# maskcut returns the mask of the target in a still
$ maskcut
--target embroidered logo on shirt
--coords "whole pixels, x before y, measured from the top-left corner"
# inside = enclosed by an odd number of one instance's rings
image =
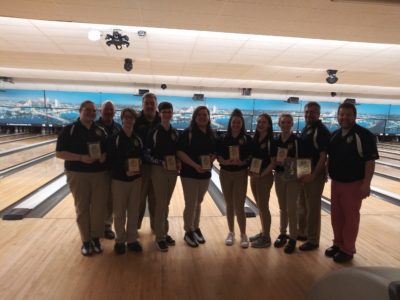
[[[177,137],[178,136],[174,133],[171,134],[171,139],[174,141],[176,141]]]
[[[239,139],[238,143],[241,145],[245,144],[244,143],[244,139],[242,138],[240,139]]]
[[[100,129],[96,129],[95,131],[96,135],[101,136],[102,136],[102,131]]]
[[[346,141],[348,144],[352,142],[353,140],[353,136],[348,136],[350,137],[347,137]]]

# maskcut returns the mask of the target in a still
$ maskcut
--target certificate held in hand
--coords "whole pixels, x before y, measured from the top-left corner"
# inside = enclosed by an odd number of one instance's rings
[[[165,166],[168,171],[176,171],[176,160],[174,155],[168,155],[164,157],[165,165]]]
[[[286,148],[278,147],[276,159],[277,162],[282,163],[284,162],[287,157],[288,153],[288,149]]]
[[[140,171],[140,159],[138,158],[129,158],[128,161],[128,171],[130,172],[139,173]]]
[[[239,160],[240,158],[240,149],[238,145],[232,145],[234,146],[229,146],[229,159],[234,160]]]
[[[250,172],[257,174],[260,174],[262,164],[262,160],[257,158],[252,158],[251,164],[250,167]]]
[[[101,149],[100,144],[99,142],[95,142],[93,143],[88,143],[88,151],[90,158],[94,159],[95,160],[99,160],[101,157]]]
[[[202,169],[207,170],[211,170],[211,160],[210,155],[201,155],[200,158],[201,165]]]

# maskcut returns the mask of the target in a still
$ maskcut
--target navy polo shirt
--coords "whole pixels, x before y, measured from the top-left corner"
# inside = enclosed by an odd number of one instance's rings
[[[107,135],[103,128],[98,126],[93,122],[88,130],[78,119],[77,121],[64,127],[60,133],[57,140],[56,151],[66,151],[82,155],[88,155],[88,143],[100,142],[102,153],[106,151],[106,143]],[[106,163],[101,163],[97,160],[91,164],[87,164],[80,161],[71,161],[65,160],[64,164],[67,171],[86,172],[98,172],[106,170]]]
[[[261,171],[265,170],[267,167],[271,162],[271,158],[276,156],[277,149],[276,146],[276,141],[270,137],[266,136],[263,140],[259,140],[255,138],[253,138],[251,149],[251,153],[253,158],[263,159],[262,160],[262,162]]]
[[[201,165],[200,156],[205,155],[214,155],[216,152],[216,135],[214,131],[204,133],[196,127],[185,129],[183,133],[180,135],[178,145],[178,150],[183,152],[187,154],[195,163]],[[188,165],[184,162],[182,162],[182,168],[180,174],[181,177],[197,179],[207,179],[211,178],[211,170],[203,173],[199,173],[192,167]]]
[[[107,136],[112,136],[117,134],[118,132],[122,130],[122,126],[120,124],[113,121],[112,122],[110,125],[106,125],[103,121],[102,117],[100,117],[96,122],[97,125],[103,127],[106,132],[109,135]]]
[[[129,169],[127,163],[129,158],[137,158],[142,159],[143,151],[143,144],[141,140],[138,136],[134,134],[130,137],[127,136],[123,130],[110,138],[107,152],[110,159],[112,178],[117,180],[124,181],[132,181],[142,176],[139,174],[132,176],[127,176],[125,172]]]
[[[246,161],[246,164],[242,166],[234,166],[230,165],[226,166],[221,164],[220,167],[225,170],[234,172],[235,171],[239,171],[245,169],[247,169],[250,163],[251,158],[251,154],[252,140],[251,136],[247,134],[241,134],[236,138],[226,133],[217,141],[217,155],[222,157],[225,161],[229,159],[229,146],[239,146],[240,161]]]
[[[365,164],[367,161],[379,159],[379,156],[374,135],[368,130],[356,124],[355,124],[346,135],[342,136],[342,129],[335,131],[332,135],[328,149],[329,175],[332,180],[347,183],[365,179]]]
[[[294,134],[292,133],[286,141],[287,142],[283,142],[281,139],[281,135],[278,136],[274,139],[276,143],[276,149],[278,149],[278,147],[288,149],[287,157],[296,158],[298,158],[297,157],[299,153],[299,144],[298,137]],[[284,168],[283,166],[279,166],[277,165],[275,169],[275,171],[279,173],[283,173],[284,172]]]
[[[330,133],[326,126],[322,124],[321,120],[318,120],[311,125],[304,127],[299,138],[300,146],[299,145],[300,152],[299,156],[302,158],[310,158],[312,162],[312,168],[314,169],[318,162],[320,157],[320,152],[327,152],[330,138]]]
[[[149,131],[146,139],[145,146],[145,159],[148,163],[157,165],[161,165],[163,160],[165,156],[170,155],[176,156],[178,140],[178,134],[177,130],[170,125],[169,129],[167,131],[160,123],[157,127]]]
[[[158,112],[156,114],[155,118],[151,121],[147,120],[144,115],[142,110],[135,122],[134,128],[135,132],[141,139],[144,143],[146,141],[147,135],[149,131],[155,128],[159,125],[161,121]]]

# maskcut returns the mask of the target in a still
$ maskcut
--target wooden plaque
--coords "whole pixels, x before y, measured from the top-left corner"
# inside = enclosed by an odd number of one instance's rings
[[[229,146],[229,159],[236,160],[240,160],[240,149],[238,145],[233,145],[235,146]]]
[[[101,147],[99,142],[95,143],[88,143],[88,151],[90,158],[94,159],[95,160],[99,160],[101,157]]]
[[[251,162],[250,168],[250,172],[257,174],[260,174],[262,164],[262,160],[257,158],[253,158]]]
[[[130,172],[139,173],[140,171],[140,159],[138,158],[129,158],[128,161],[128,171]]]
[[[297,167],[296,165],[297,171],[297,177],[300,178],[301,176],[311,174],[312,170],[311,165],[311,159],[297,159]]]
[[[201,165],[202,169],[207,170],[211,170],[212,166],[211,165],[211,160],[210,155],[201,155],[200,158]]]
[[[168,155],[164,157],[165,165],[165,166],[167,170],[172,171],[176,171],[176,159],[174,155]]]
[[[276,159],[277,162],[283,163],[287,157],[288,151],[288,149],[286,148],[278,147]]]

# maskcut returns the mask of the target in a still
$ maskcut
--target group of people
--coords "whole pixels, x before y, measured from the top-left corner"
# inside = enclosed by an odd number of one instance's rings
[[[155,245],[159,251],[166,251],[175,244],[174,238],[169,234],[168,209],[176,183],[178,174],[181,178],[185,204],[183,215],[185,232],[184,239],[189,246],[196,247],[206,242],[200,227],[201,205],[209,185],[212,167],[216,159],[220,166],[219,176],[226,207],[228,234],[225,240],[227,247],[235,243],[234,222],[235,214],[240,232],[240,247],[268,248],[272,243],[270,234],[271,222],[269,203],[271,189],[274,182],[280,210],[280,233],[274,242],[275,248],[283,247],[286,254],[294,253],[297,239],[304,242],[298,247],[302,252],[319,248],[321,224],[321,198],[328,172],[331,179],[331,216],[334,235],[333,245],[324,252],[336,262],[345,262],[353,259],[360,218],[361,201],[368,196],[370,184],[374,170],[374,160],[379,158],[374,136],[366,129],[356,124],[356,109],[352,103],[343,103],[339,106],[337,115],[340,128],[331,135],[320,119],[320,105],[316,102],[309,102],[304,108],[306,125],[299,136],[292,132],[293,115],[284,113],[279,116],[280,133],[274,137],[271,117],[266,113],[259,115],[254,136],[247,134],[243,113],[237,109],[232,111],[226,133],[218,134],[211,128],[210,113],[206,106],[199,106],[194,111],[189,126],[180,134],[171,124],[174,106],[168,102],[157,103],[157,96],[147,92],[142,99],[142,111],[138,113],[130,108],[123,109],[120,115],[122,126],[114,121],[115,107],[109,100],[102,105],[100,119],[96,121],[96,107],[92,101],[84,101],[79,108],[80,115],[77,121],[63,128],[58,137],[56,153],[59,158],[64,159],[68,185],[74,198],[78,225],[82,241],[81,253],[86,256],[102,252],[100,237],[115,239],[114,252],[122,255],[126,250],[138,252],[143,251],[138,236],[147,204],[150,217],[150,227],[155,236]],[[252,192],[258,207],[261,224],[261,232],[248,238],[246,231],[246,218],[244,206],[249,175]],[[110,229],[114,220],[115,233]]]

